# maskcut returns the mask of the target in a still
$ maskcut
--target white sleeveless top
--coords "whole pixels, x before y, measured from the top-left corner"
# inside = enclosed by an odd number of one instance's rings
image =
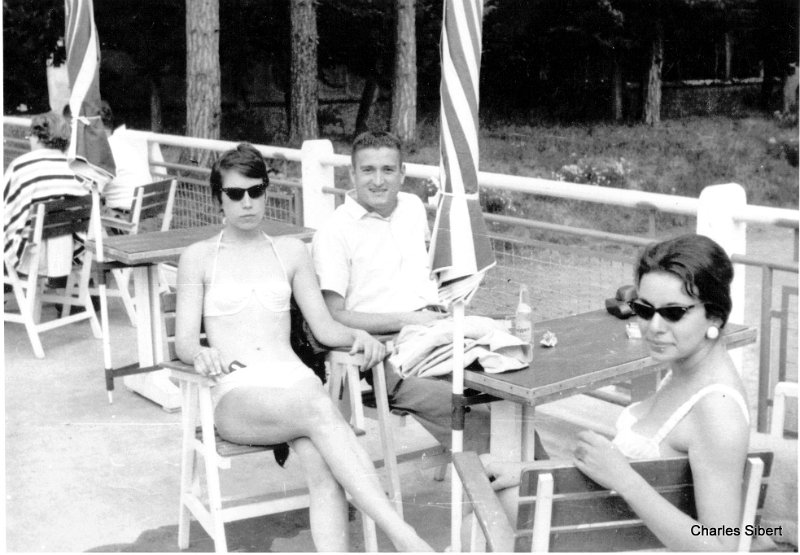
[[[616,423],[617,434],[613,440],[614,445],[629,459],[635,459],[656,458],[661,456],[660,445],[663,440],[688,413],[700,399],[712,392],[719,392],[730,396],[740,407],[745,419],[749,423],[749,411],[746,403],[739,391],[730,386],[721,384],[712,384],[701,389],[685,402],[667,419],[653,437],[647,437],[637,432],[632,429],[638,420],[632,413],[631,409],[640,403],[631,404],[623,410]]]

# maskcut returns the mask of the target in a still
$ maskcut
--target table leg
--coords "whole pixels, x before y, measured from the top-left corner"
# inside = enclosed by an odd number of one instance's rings
[[[508,401],[498,401],[491,404],[490,425],[490,453],[503,460],[522,461],[522,408],[520,404]]]
[[[522,406],[521,425],[521,443],[522,461],[531,461],[535,460],[535,434],[534,421],[535,407],[526,404]]]
[[[137,341],[139,361],[140,366],[152,366],[163,358],[158,271],[156,265],[142,267],[134,267],[133,274],[136,301],[137,333]],[[167,370],[159,370],[153,372],[124,376],[124,383],[128,388],[160,405],[167,411],[177,410],[181,407],[180,390],[170,381]]]

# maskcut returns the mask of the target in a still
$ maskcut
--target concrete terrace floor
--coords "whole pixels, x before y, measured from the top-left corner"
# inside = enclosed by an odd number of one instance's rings
[[[177,551],[177,530],[180,434],[180,413],[169,413],[129,390],[118,379],[113,404],[107,402],[103,377],[101,342],[92,337],[86,322],[42,334],[47,359],[34,359],[22,325],[4,325],[5,403],[6,550],[12,552],[149,551]],[[450,544],[450,477],[441,483],[433,480],[434,469],[422,469],[416,460],[401,464],[405,517],[438,552]],[[313,552],[306,509],[227,525],[230,551]],[[584,421],[611,427],[620,408],[581,395],[537,408],[537,423],[548,451],[555,457],[568,455],[574,435]],[[265,484],[302,483],[295,459],[290,457],[286,470],[279,469],[268,455],[252,455],[235,462],[232,470],[223,471],[223,492],[247,491]],[[115,366],[136,360],[135,330],[129,325],[118,299],[109,301]],[[791,234],[753,230],[750,234],[751,253],[767,259],[790,260],[792,249]],[[405,426],[395,430],[402,451],[432,446],[434,440],[410,418]],[[748,270],[747,324],[758,325],[760,272]],[[743,372],[754,407],[758,357],[757,345],[743,349]],[[196,522],[192,527],[190,551],[213,551],[213,545]],[[368,420],[368,434],[361,440],[372,455],[379,459],[379,438],[373,421]],[[350,524],[353,549],[364,551],[359,516]],[[389,541],[379,532],[380,550],[392,551]],[[796,285],[796,277],[785,276],[786,285]],[[571,424],[558,417],[569,416]]]

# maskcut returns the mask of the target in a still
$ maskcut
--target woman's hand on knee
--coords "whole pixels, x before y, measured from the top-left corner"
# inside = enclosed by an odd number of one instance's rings
[[[193,360],[195,371],[202,375],[210,377],[216,381],[222,375],[228,373],[221,356],[220,352],[216,349],[209,347],[201,349],[195,356]]]
[[[353,330],[354,339],[350,354],[354,354],[359,352],[363,352],[364,360],[364,369],[368,369],[374,366],[383,360],[386,355],[386,349],[383,343],[382,343],[363,330]]]

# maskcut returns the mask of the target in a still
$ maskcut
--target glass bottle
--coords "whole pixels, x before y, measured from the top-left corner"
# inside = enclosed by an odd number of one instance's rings
[[[532,311],[530,303],[530,297],[527,285],[521,284],[519,294],[519,300],[515,314],[514,327],[514,333],[517,338],[526,343],[530,344],[532,339]]]

